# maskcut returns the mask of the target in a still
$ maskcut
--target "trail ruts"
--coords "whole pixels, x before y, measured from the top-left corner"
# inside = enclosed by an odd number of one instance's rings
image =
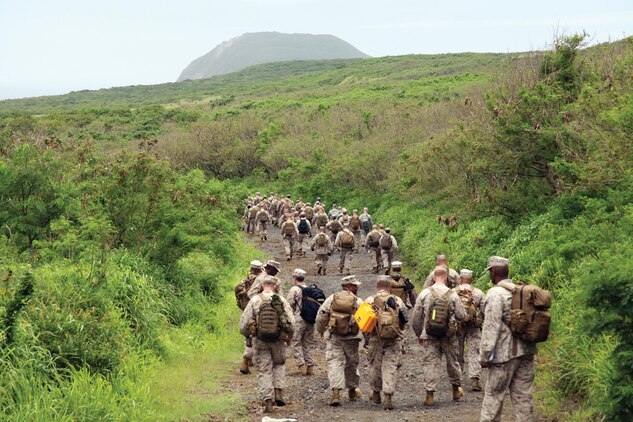
[[[394,399],[395,410],[384,411],[381,406],[369,403],[368,366],[367,354],[361,345],[360,369],[362,398],[354,403],[347,401],[347,391],[342,392],[342,406],[332,408],[328,405],[330,394],[325,357],[325,342],[317,335],[319,349],[316,354],[316,376],[287,376],[285,395],[292,403],[284,407],[275,407],[275,413],[269,416],[275,418],[290,417],[302,421],[393,421],[478,421],[483,392],[470,392],[470,380],[465,376],[463,382],[465,394],[461,401],[454,403],[450,384],[444,374],[435,396],[436,404],[432,407],[423,406],[425,394],[423,383],[422,350],[409,326],[406,341],[406,353],[402,359],[397,390]],[[317,276],[313,253],[304,246],[307,256],[286,261],[279,229],[271,226],[267,242],[262,242],[255,236],[251,236],[252,241],[272,258],[279,261],[283,267],[280,276],[283,283],[283,294],[286,295],[291,284],[293,268],[302,268],[308,272],[306,279],[307,284],[316,283],[327,296],[340,289],[340,280],[344,275],[338,273],[338,254],[334,253],[328,263],[328,276]],[[259,421],[263,418],[261,402],[257,389],[257,380],[254,371],[249,375],[241,375],[238,371],[239,362],[234,362],[235,372],[225,384],[224,392],[241,394],[248,412],[247,420]],[[375,292],[376,275],[371,273],[371,266],[369,255],[361,251],[352,255],[352,271],[362,283],[358,295],[364,299]],[[503,420],[514,420],[508,396],[504,408]],[[296,368],[290,347],[288,349],[287,370],[288,374]],[[236,416],[235,421],[243,417]]]

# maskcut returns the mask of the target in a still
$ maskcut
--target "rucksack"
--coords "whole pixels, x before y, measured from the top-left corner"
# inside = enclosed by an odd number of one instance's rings
[[[512,296],[510,322],[509,327],[515,337],[526,342],[535,343],[546,341],[550,332],[551,315],[548,310],[551,306],[551,293],[537,286],[529,284],[520,284],[515,286]]]
[[[388,250],[391,249],[392,245],[392,238],[390,234],[386,233],[380,237],[379,242],[380,247],[384,250]]]
[[[258,211],[257,208],[253,207],[252,206],[249,210],[249,216],[254,218],[256,215]]]
[[[325,246],[327,242],[327,235],[323,233],[321,233],[317,235],[315,239],[315,243],[319,246]]]
[[[246,278],[238,283],[234,289],[237,305],[241,310],[244,310],[250,300],[247,295],[248,291],[252,285],[256,277],[256,274],[249,274]]]
[[[361,228],[361,222],[359,217],[357,216],[359,215],[353,215],[350,220],[350,228],[354,230],[357,230]]]
[[[298,224],[298,230],[300,234],[309,234],[310,230],[309,229],[308,221],[305,219],[300,219],[299,223]]]
[[[306,218],[310,221],[314,218],[314,209],[311,207],[306,206],[304,210]]]
[[[295,224],[290,221],[286,221],[283,225],[283,232],[284,236],[293,236],[295,233]]]
[[[345,230],[341,232],[340,242],[340,246],[344,248],[352,248],[354,245],[354,235],[348,231]]]
[[[262,222],[269,222],[269,216],[268,212],[264,211],[262,211],[260,215],[259,221]]]
[[[431,301],[425,323],[426,334],[436,337],[445,337],[449,332],[449,321],[452,310],[452,302],[449,297],[452,292],[450,289],[443,295],[438,294],[435,289],[431,287],[429,289],[431,293]]]
[[[404,278],[400,277],[399,276],[397,280],[392,274],[392,280],[391,284],[392,294],[399,297],[401,299],[406,303],[407,290],[406,289],[406,283]]]
[[[329,229],[333,232],[337,232],[341,230],[341,225],[339,221],[337,220],[332,220],[332,221],[329,226]]]
[[[328,218],[326,214],[322,213],[321,214],[317,214],[316,221],[317,226],[319,227],[326,226],[328,222]]]
[[[367,214],[364,213],[360,215],[359,220],[360,220],[361,226],[365,231],[367,231],[371,230],[371,217]]]
[[[308,287],[301,287],[302,291],[302,304],[300,312],[300,315],[303,320],[311,324],[315,323],[319,308],[322,305],[326,298],[324,292],[314,284],[313,284]]]
[[[281,333],[279,314],[272,304],[272,300],[265,299],[261,304],[256,318],[257,332],[257,338],[264,341],[274,341],[278,340]]]
[[[340,335],[354,335],[358,333],[358,327],[354,321],[353,316],[356,310],[356,304],[357,296],[350,292],[346,290],[334,293],[330,313],[330,320],[328,326],[330,332]]]
[[[475,323],[477,319],[478,313],[477,307],[475,305],[472,291],[461,289],[456,291],[462,303],[465,313],[465,317],[462,321],[462,323]]]
[[[378,317],[376,325],[376,331],[379,337],[384,340],[395,339],[400,335],[399,318],[396,303],[394,296],[390,295],[386,300],[379,298],[374,298],[374,305],[376,308]],[[388,305],[391,301],[392,306]]]
[[[368,234],[367,239],[367,245],[370,247],[375,248],[380,246],[380,240],[379,236],[380,236],[379,232],[375,231],[373,231]]]

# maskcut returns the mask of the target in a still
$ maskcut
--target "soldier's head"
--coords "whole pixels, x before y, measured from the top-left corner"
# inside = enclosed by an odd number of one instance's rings
[[[488,260],[488,265],[486,269],[489,271],[490,276],[491,280],[495,285],[499,282],[503,280],[508,278],[509,272],[509,259],[498,256],[491,256]]]
[[[299,284],[303,282],[307,273],[302,269],[298,268],[293,271],[293,280],[295,284]]]
[[[377,291],[383,290],[386,291],[391,292],[391,284],[389,276],[383,275],[377,277],[376,287]]]
[[[402,265],[403,265],[401,261],[393,261],[391,266],[392,272],[401,273],[402,269]]]
[[[263,264],[258,260],[254,260],[250,262],[250,270],[252,274],[260,274],[262,270]]]
[[[319,226],[320,233],[324,233],[326,232],[326,228],[325,226],[321,226],[320,228]]]
[[[299,216],[301,219],[305,219],[306,217],[306,216],[305,212],[301,212],[299,215]]]
[[[265,292],[273,292],[277,290],[277,283],[275,279],[271,277],[272,278],[265,278],[262,282],[262,290]]]
[[[462,269],[461,271],[460,269],[460,284],[472,284],[473,282],[473,272],[470,270],[466,269]]]
[[[433,276],[433,281],[434,279],[435,284],[446,284],[448,275],[448,268],[445,266],[439,266],[435,268]]]
[[[280,266],[279,262],[271,260],[270,260],[266,262],[266,264],[264,270],[268,275],[275,276],[280,272]]]
[[[446,256],[444,254],[440,254],[436,256],[436,266],[446,266],[448,265],[448,261]]]
[[[376,225],[372,225],[372,230],[377,230],[378,228],[378,226]]]
[[[385,228],[384,224],[379,224],[379,228],[380,230],[384,230]]]
[[[364,213],[368,213],[368,208],[366,207],[364,207],[363,210]]]
[[[389,228],[385,228],[385,232],[388,234],[392,233],[391,232],[391,229]]]
[[[354,274],[346,277],[344,277],[341,281],[342,288],[351,292],[355,294],[357,294],[358,288],[361,284],[361,282],[356,279]]]

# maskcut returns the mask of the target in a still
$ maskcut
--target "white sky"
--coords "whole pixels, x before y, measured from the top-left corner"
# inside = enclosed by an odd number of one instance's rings
[[[533,0],[529,1],[497,0],[252,0],[99,0],[0,0],[0,99],[64,93],[77,90],[175,81],[182,70],[194,59],[204,54],[221,42],[246,32],[267,31],[318,33],[338,36],[371,56],[473,51],[478,52],[509,52],[542,49],[550,45],[556,32],[572,33],[584,30],[590,34],[593,43],[619,39],[633,34],[633,0]]]

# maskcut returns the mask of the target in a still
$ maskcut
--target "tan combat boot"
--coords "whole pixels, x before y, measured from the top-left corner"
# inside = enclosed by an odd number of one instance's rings
[[[264,405],[264,413],[273,413],[273,403],[271,399],[266,399]]]
[[[239,371],[243,374],[249,374],[250,372],[248,359],[244,357],[240,365]]]
[[[381,403],[381,399],[380,392],[376,391],[372,391],[369,398],[375,404],[379,404]]]
[[[453,384],[452,386],[453,390],[453,400],[455,401],[459,401],[463,395],[463,390],[461,386]]]
[[[471,379],[472,385],[472,391],[482,391],[482,386],[481,386],[479,378],[473,378]]]
[[[329,405],[332,406],[339,406],[340,404],[340,389],[332,389],[331,395],[331,399]]]
[[[283,390],[278,388],[275,388],[274,391],[274,397],[275,395],[274,401],[276,405],[282,407],[282,406],[286,406],[286,403],[284,399],[283,398]]]
[[[299,365],[296,370],[292,371],[291,374],[292,375],[303,375],[305,371],[305,365]]]
[[[393,410],[392,398],[392,394],[385,394],[384,398],[383,407],[386,410]]]
[[[423,404],[425,405],[423,406],[431,406],[434,404],[433,395],[434,397],[434,392],[432,391],[427,391],[426,394],[426,398]]]
[[[348,390],[348,394],[349,400],[353,402],[358,400],[359,398],[362,394],[361,390],[358,388],[351,388]]]
[[[306,369],[305,375],[310,376],[311,376],[315,375],[314,366],[307,366]]]

